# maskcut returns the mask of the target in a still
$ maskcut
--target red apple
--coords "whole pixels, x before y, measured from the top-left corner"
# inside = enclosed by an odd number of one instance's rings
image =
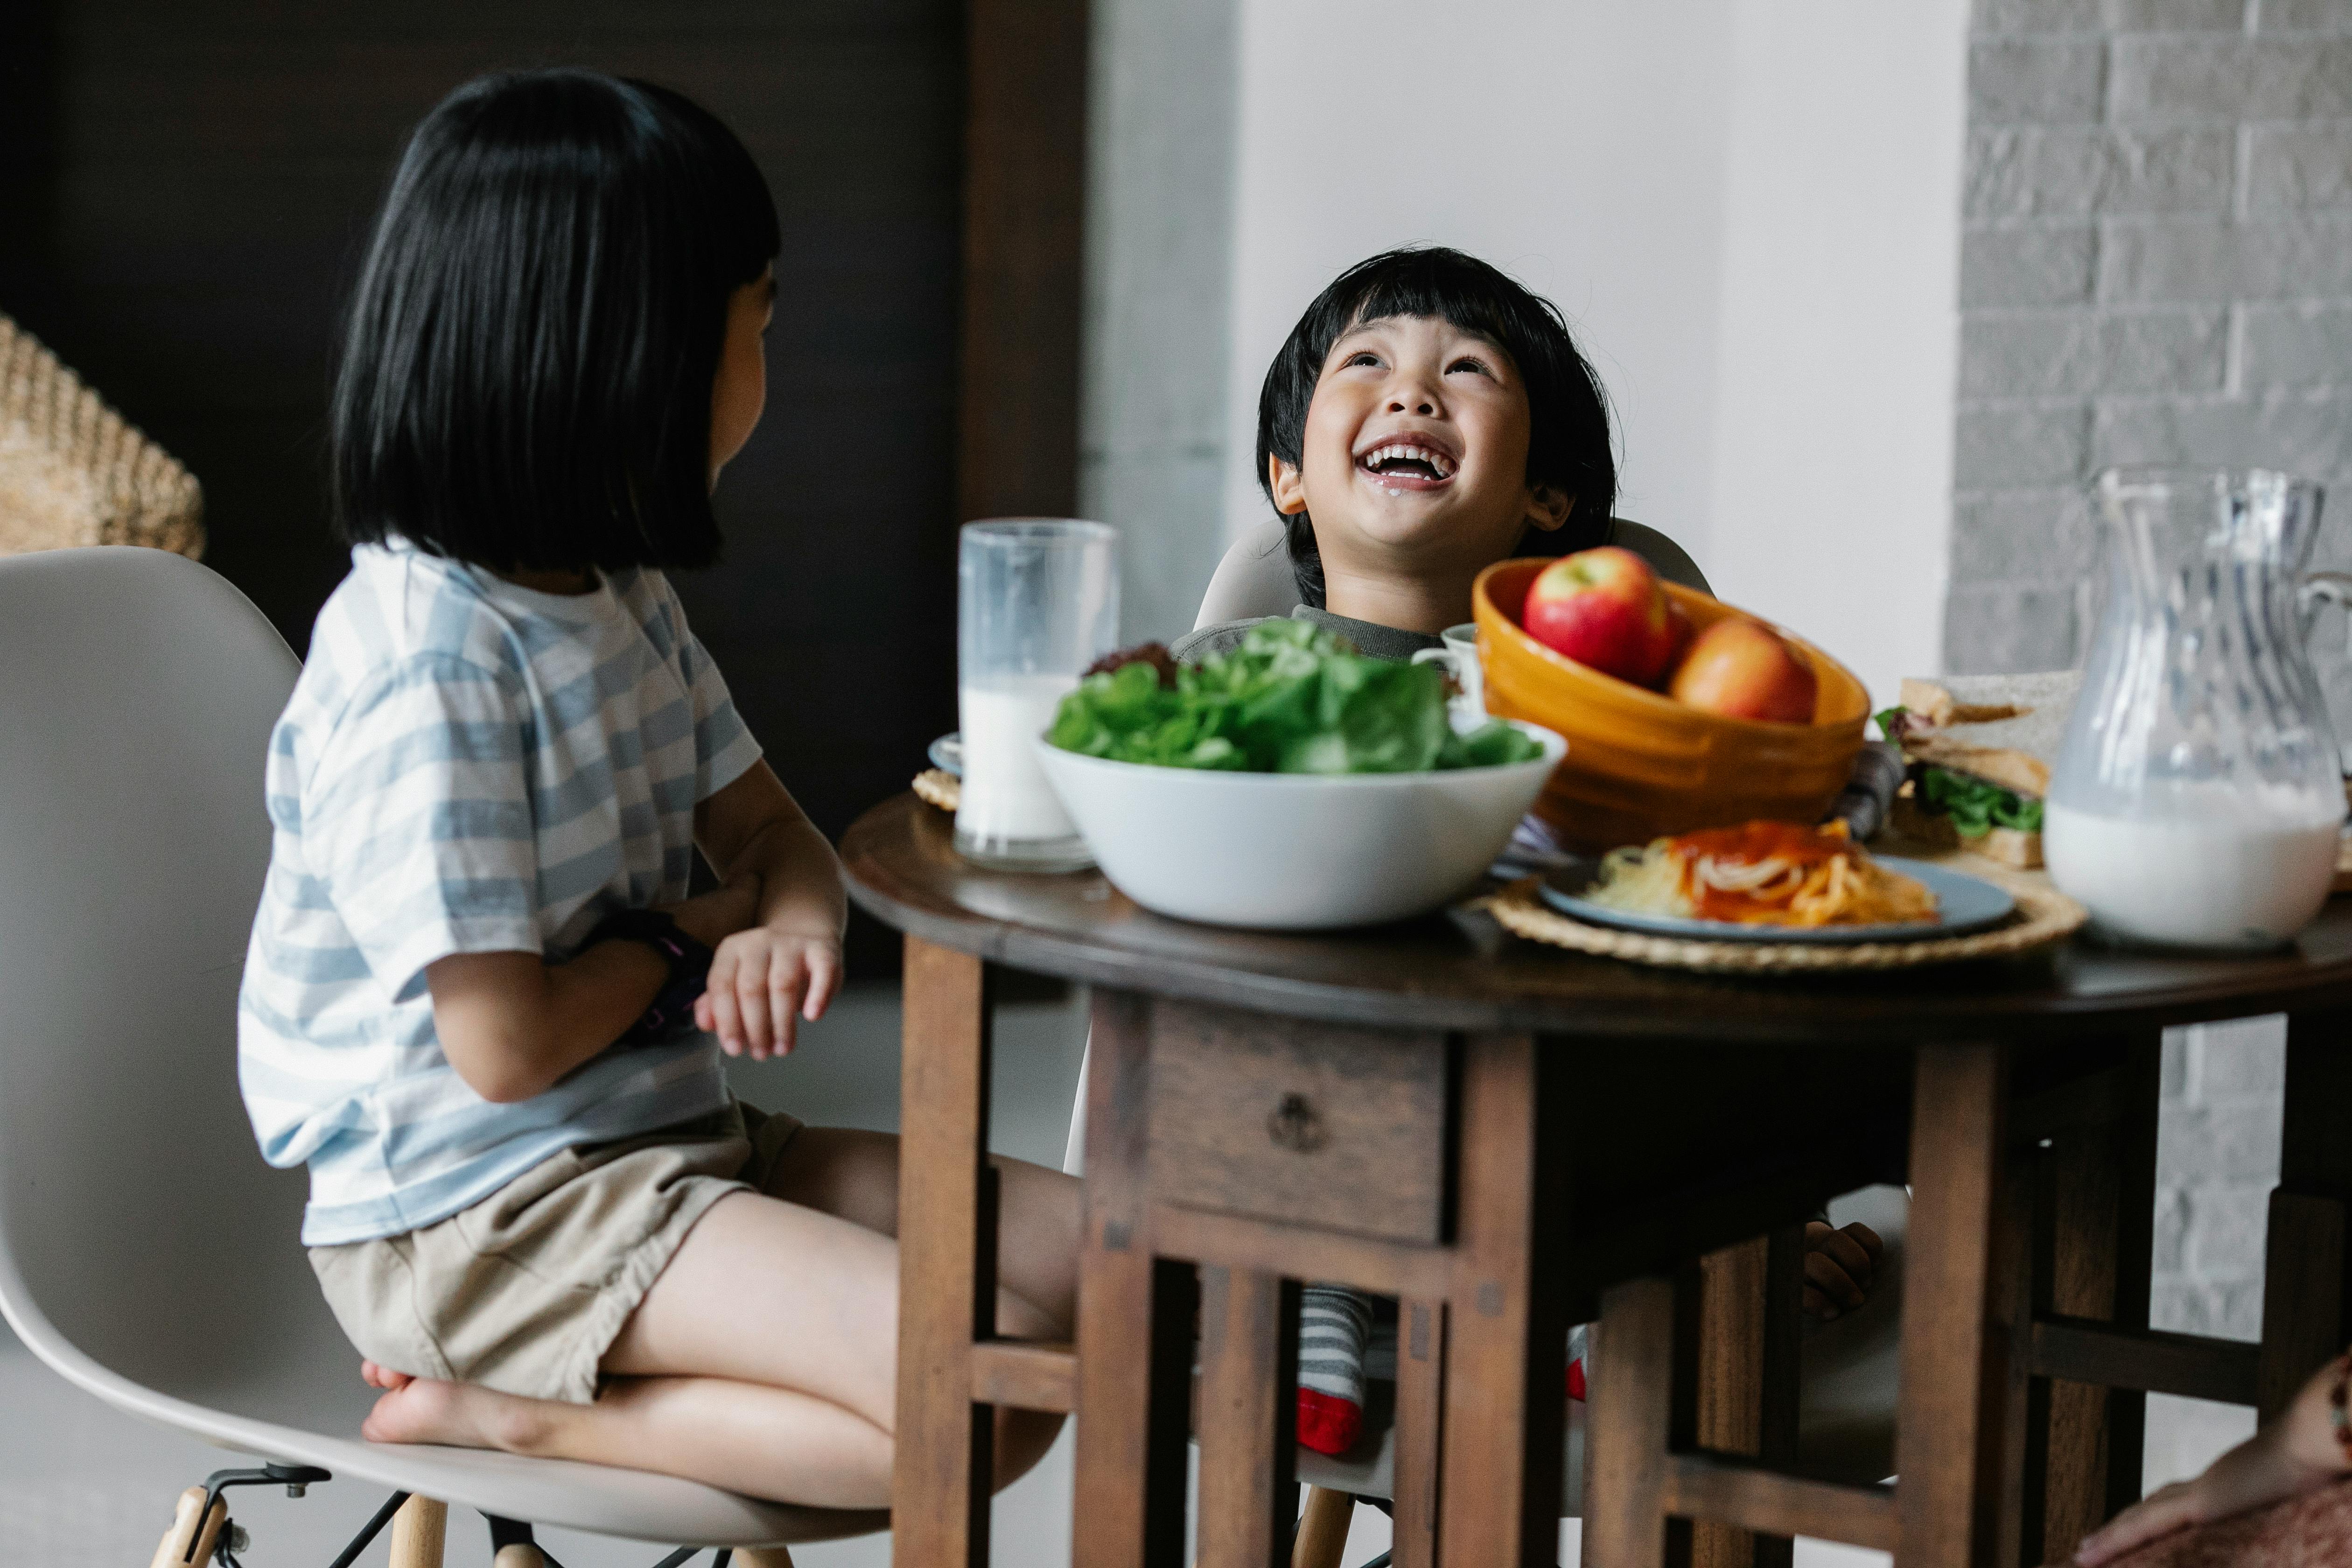
[[[1738,616],[1717,621],[1697,636],[1673,677],[1668,695],[1691,707],[1729,717],[1789,723],[1810,723],[1815,709],[1817,680],[1811,665],[1784,638],[1760,623]]]
[[[1662,668],[1662,676],[1669,675],[1677,668],[1695,638],[1695,629],[1690,618],[1678,603],[1668,598],[1667,605],[1670,626],[1670,639],[1669,649]]]
[[[1561,655],[1613,677],[1644,686],[1654,685],[1664,673],[1677,645],[1671,606],[1650,564],[1641,557],[1622,548],[1603,546],[1564,556],[1539,574],[1528,588],[1522,622],[1529,635]]]

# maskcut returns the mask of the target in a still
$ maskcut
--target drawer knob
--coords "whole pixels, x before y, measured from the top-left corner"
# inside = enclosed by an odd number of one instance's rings
[[[1300,1153],[1313,1152],[1323,1146],[1328,1138],[1321,1118],[1303,1096],[1294,1093],[1285,1095],[1269,1116],[1267,1125],[1270,1137],[1277,1146]]]

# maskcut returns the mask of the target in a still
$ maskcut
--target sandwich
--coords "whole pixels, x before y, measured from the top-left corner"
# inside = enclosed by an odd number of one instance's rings
[[[1877,715],[1882,730],[1903,752],[1907,770],[1891,815],[1892,825],[1907,837],[1969,850],[2024,869],[2042,866],[2042,805],[2054,762],[2080,689],[2079,671],[2020,675],[1906,679],[1900,687],[1900,704]]]

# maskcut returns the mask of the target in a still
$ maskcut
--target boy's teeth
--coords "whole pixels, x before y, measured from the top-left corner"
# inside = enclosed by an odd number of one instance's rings
[[[1378,470],[1382,464],[1392,460],[1423,462],[1440,479],[1449,478],[1456,466],[1451,459],[1433,450],[1412,445],[1396,445],[1392,444],[1373,450],[1365,457],[1363,463],[1368,469]]]

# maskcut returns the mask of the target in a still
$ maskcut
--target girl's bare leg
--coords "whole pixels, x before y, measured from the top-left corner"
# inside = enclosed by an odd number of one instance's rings
[[[604,1359],[604,1371],[622,1378],[593,1406],[522,1400],[475,1387],[419,1381],[389,1391],[370,1420],[369,1434],[382,1440],[449,1442],[664,1469],[761,1495],[826,1506],[869,1507],[887,1503],[895,1404],[897,1305],[896,1141],[878,1135],[810,1129],[798,1137],[771,1184],[775,1198],[742,1194],[720,1201],[698,1223]],[[1077,1184],[1055,1172],[1003,1162],[999,1331],[1015,1339],[1067,1339],[1074,1308]],[[1038,1413],[998,1412],[998,1486],[1025,1471],[1049,1447],[1061,1418]]]
[[[1067,1341],[1075,1326],[1077,1248],[1081,1224],[1080,1183],[1070,1175],[1024,1162],[999,1157],[992,1161],[999,1178],[1000,1205],[998,1283],[1002,1290],[1028,1303],[1055,1326],[1048,1337]],[[847,1129],[809,1128],[797,1134],[777,1167],[767,1190],[772,1195],[830,1214],[887,1236],[898,1236],[898,1141],[894,1135]],[[1013,1338],[1032,1338],[1001,1321],[998,1331]]]
[[[892,1440],[870,1423],[821,1399],[787,1390],[716,1378],[626,1378],[612,1380],[593,1405],[524,1398],[460,1383],[412,1378],[383,1396],[362,1427],[371,1441],[439,1443],[667,1472],[749,1494],[818,1507],[887,1507]]]

